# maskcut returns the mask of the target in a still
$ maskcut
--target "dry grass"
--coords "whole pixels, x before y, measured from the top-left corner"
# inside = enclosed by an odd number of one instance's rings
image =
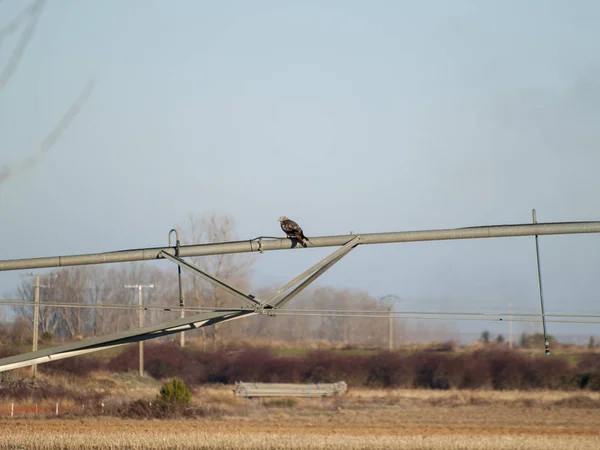
[[[356,449],[361,448],[450,449],[542,449],[551,448],[587,450],[599,448],[600,436],[596,427],[560,427],[546,426],[540,427],[520,425],[504,426],[448,422],[435,425],[416,424],[409,422],[369,425],[357,424],[352,421],[330,422],[328,417],[314,417],[310,420],[246,420],[232,419],[220,421],[208,420],[168,421],[129,421],[88,419],[75,421],[6,421],[0,424],[0,449],[17,448],[47,449],[98,448],[150,448],[165,449],[169,448],[238,449]]]
[[[61,419],[0,419],[0,449],[17,448],[47,449],[144,448],[261,449],[374,449],[393,448],[416,449],[544,449],[551,448],[587,450],[600,448],[600,432],[599,395],[551,391],[531,392],[395,390],[352,389],[346,396],[336,399],[297,399],[295,403],[235,398],[230,387],[202,387],[195,392],[194,401],[202,401],[229,411],[224,417],[214,418],[167,420],[126,420],[108,417]]]
[[[480,390],[439,390],[417,389],[377,389],[353,388],[346,393],[347,398],[362,402],[375,402],[384,401],[388,403],[393,401],[404,402],[411,401],[421,403],[438,404],[446,401],[457,405],[482,404],[509,404],[531,403],[548,406],[563,401],[576,398],[584,398],[590,400],[589,404],[597,403],[600,408],[600,392],[564,391],[549,390],[523,391],[510,390],[506,391]]]
[[[329,449],[333,450],[372,449],[412,449],[435,450],[464,449],[491,450],[513,450],[520,449],[545,450],[549,448],[559,448],[563,450],[596,450],[600,441],[579,437],[560,437],[529,435],[507,436],[478,436],[474,439],[472,435],[430,436],[421,435],[415,436],[340,436],[335,434],[301,435],[292,435],[276,432],[248,434],[236,432],[228,433],[192,432],[185,435],[173,433],[156,437],[143,433],[117,433],[109,435],[97,433],[89,434],[78,434],[66,433],[47,436],[42,440],[37,436],[4,435],[0,449],[26,448],[43,450],[58,449],[124,448],[135,449],[212,449],[219,450],[232,449],[264,450],[287,449]]]
[[[296,399],[290,402],[275,399],[251,400],[234,397],[233,386],[204,386],[194,389],[193,401],[223,411],[224,415],[192,419],[166,420],[137,420],[108,417],[38,418],[0,419],[0,449],[19,448],[45,449],[144,448],[261,449],[376,449],[391,448],[444,450],[457,449],[600,449],[600,393],[580,391],[516,391],[393,389],[351,388],[343,397],[327,399]],[[78,389],[105,389],[108,396],[106,402],[120,402],[138,398],[152,399],[156,396],[160,382],[124,374],[95,373],[91,378],[80,380]],[[72,378],[57,378],[62,383],[73,383]]]
[[[486,405],[509,407],[566,407],[600,409],[600,392],[543,390],[533,391],[454,390],[404,389],[384,389],[350,388],[342,398],[328,400],[308,399],[296,399],[295,406],[298,410],[330,409],[332,405],[348,409],[364,410],[379,406],[415,407],[442,406],[452,407]],[[232,411],[238,411],[247,410],[248,405],[256,405],[265,404],[265,400],[255,399],[250,402],[243,398],[235,398],[232,386],[208,386],[199,388],[194,391],[194,400],[225,407]]]

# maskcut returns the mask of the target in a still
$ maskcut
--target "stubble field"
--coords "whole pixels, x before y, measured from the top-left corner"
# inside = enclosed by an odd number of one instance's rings
[[[219,407],[223,413],[218,417],[171,420],[139,420],[104,417],[28,419],[5,419],[0,421],[0,448],[26,448],[49,449],[100,448],[305,449],[373,449],[392,448],[415,449],[542,449],[554,448],[583,450],[600,448],[600,394],[549,391],[523,392],[397,390],[353,389],[340,399],[284,401],[277,400],[251,401],[233,398],[230,387],[202,389],[199,394],[208,403]]]

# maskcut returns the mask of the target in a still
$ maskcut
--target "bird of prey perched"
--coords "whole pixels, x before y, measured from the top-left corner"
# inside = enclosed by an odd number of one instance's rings
[[[305,241],[311,242],[303,233],[302,228],[294,221],[290,219],[285,216],[281,216],[278,220],[280,223],[282,229],[288,237],[297,239],[303,247],[307,247]]]

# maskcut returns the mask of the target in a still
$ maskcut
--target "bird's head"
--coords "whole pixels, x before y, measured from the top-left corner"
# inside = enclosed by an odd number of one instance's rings
[[[280,218],[279,216],[278,222],[280,222],[280,223],[284,221],[289,220],[286,216],[281,216]]]

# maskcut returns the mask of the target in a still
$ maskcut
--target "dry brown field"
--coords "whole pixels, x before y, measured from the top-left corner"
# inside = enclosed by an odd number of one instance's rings
[[[414,449],[574,449],[600,449],[600,394],[549,391],[529,392],[394,390],[351,389],[344,397],[337,399],[318,399],[283,402],[279,400],[250,400],[234,398],[230,387],[198,389],[194,397],[220,410],[223,415],[216,417],[170,420],[138,420],[109,417],[38,418],[0,419],[0,449],[17,448],[55,449],[96,448],[112,448],[291,449],[378,449],[391,448]]]

